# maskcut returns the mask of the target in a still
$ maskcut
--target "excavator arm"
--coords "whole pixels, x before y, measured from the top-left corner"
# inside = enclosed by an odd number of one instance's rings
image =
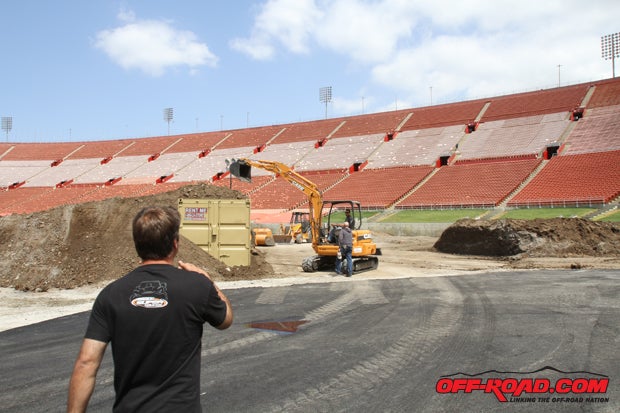
[[[321,192],[314,183],[294,171],[288,166],[277,161],[253,160],[244,158],[233,161],[229,166],[229,170],[232,175],[242,180],[251,181],[251,167],[257,167],[279,175],[308,196],[309,203],[310,221],[312,240],[312,246],[317,255],[305,258],[302,264],[302,269],[306,272],[313,272],[319,270],[335,268],[337,253],[339,249],[338,244],[322,236],[321,231],[323,209],[325,203],[330,204],[330,212],[334,205],[343,204],[353,206],[357,204],[358,211],[360,210],[359,203],[354,201],[323,201]],[[375,255],[380,255],[380,251],[372,240],[372,236],[369,230],[357,228],[353,232],[353,268],[354,272],[376,269],[379,261]]]
[[[313,247],[316,249],[317,243],[321,235],[321,221],[323,205],[322,194],[316,185],[312,182],[296,172],[288,166],[280,162],[263,160],[253,160],[245,158],[234,160],[229,169],[231,174],[243,180],[249,180],[250,176],[250,169],[248,166],[262,169],[276,174],[283,178],[305,194],[308,198],[309,202],[310,221]]]

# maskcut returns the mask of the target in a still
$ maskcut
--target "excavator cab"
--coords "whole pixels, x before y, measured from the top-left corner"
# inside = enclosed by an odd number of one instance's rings
[[[334,201],[323,201],[323,211],[326,212],[326,222],[324,223],[322,231],[325,239],[323,241],[330,243],[337,243],[338,236],[341,226],[345,221],[349,223],[350,230],[357,230],[361,228],[362,221],[361,206],[359,202],[350,200],[338,200]]]

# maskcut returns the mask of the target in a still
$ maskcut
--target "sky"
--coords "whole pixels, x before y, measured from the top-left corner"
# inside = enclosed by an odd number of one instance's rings
[[[612,77],[612,61],[601,57],[601,36],[620,32],[620,3],[616,0],[529,0],[230,0],[122,0],[22,0],[2,1],[0,31],[0,117],[12,119],[11,131],[2,130],[0,142],[63,142],[122,139],[217,131],[315,120],[426,106],[593,81]],[[322,88],[331,88],[332,96],[328,103],[319,99]],[[167,108],[173,108],[170,122],[163,116]]]

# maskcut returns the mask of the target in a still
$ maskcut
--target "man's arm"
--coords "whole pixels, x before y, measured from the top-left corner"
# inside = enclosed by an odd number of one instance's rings
[[[103,342],[86,338],[83,342],[73,370],[69,386],[69,392],[67,406],[67,412],[72,413],[85,412],[94,388],[96,379],[96,375],[104,355],[107,344]]]
[[[226,329],[232,325],[233,321],[233,314],[232,307],[229,300],[226,296],[217,286],[213,281],[207,272],[193,264],[180,261],[178,263],[180,268],[187,271],[191,271],[199,273],[203,275],[210,280],[213,284],[220,298],[226,305],[226,315],[224,321],[219,325],[215,328],[222,330]]]

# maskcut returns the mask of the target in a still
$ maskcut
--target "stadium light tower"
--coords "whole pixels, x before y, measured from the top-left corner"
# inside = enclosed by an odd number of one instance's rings
[[[13,121],[12,117],[2,117],[1,120],[1,126],[3,131],[5,131],[6,135],[6,142],[8,142],[8,137],[9,133],[12,129]]]
[[[620,33],[616,33],[607,35],[601,37],[601,42],[602,58],[606,60],[612,59],[612,77],[616,78],[615,77],[615,58],[620,56]]]
[[[325,104],[325,117],[327,120],[327,109],[328,105],[332,100],[332,88],[333,87],[329,86],[327,87],[323,87],[319,89],[319,101]]]
[[[163,116],[164,120],[168,123],[168,135],[170,135],[170,123],[173,119],[173,112],[174,112],[173,108],[165,108],[163,112]]]

